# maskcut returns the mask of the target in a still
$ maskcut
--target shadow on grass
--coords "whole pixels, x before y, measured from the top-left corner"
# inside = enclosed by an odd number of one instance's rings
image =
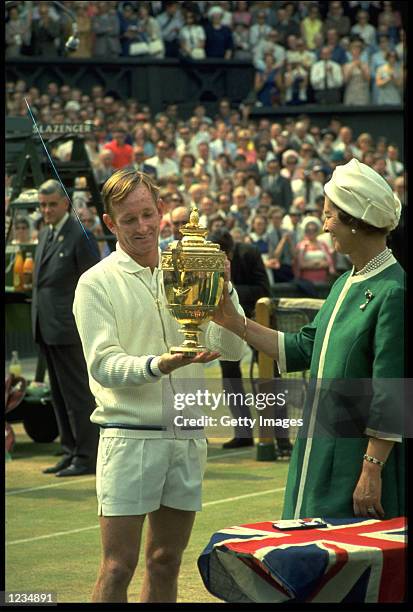
[[[204,480],[212,480],[216,479],[225,480],[233,480],[256,481],[269,481],[274,480],[274,475],[264,476],[253,473],[249,475],[245,474],[245,472],[233,472],[235,471],[227,472],[212,471],[208,470],[205,475]]]
[[[5,495],[10,499],[17,499],[22,500],[28,498],[32,500],[37,499],[44,501],[46,499],[51,502],[56,501],[69,502],[84,502],[92,499],[96,499],[96,492],[94,482],[90,482],[87,488],[78,489],[73,487],[66,489],[54,488],[56,489],[40,489],[36,491],[32,491],[18,495],[14,494],[9,496]],[[20,490],[18,489],[13,489],[13,492]]]
[[[56,443],[36,443],[31,441],[23,442],[17,442],[11,454],[13,460],[24,459],[37,456],[53,456],[60,448],[60,444]],[[55,462],[59,461],[59,457],[55,457],[56,461]]]

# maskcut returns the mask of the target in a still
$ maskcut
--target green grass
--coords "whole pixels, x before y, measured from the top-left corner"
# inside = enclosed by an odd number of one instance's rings
[[[17,442],[10,461],[6,465],[6,486],[8,492],[54,484],[59,486],[6,496],[6,588],[10,591],[49,591],[57,593],[58,602],[89,602],[100,559],[100,545],[94,477],[87,476],[61,481],[53,476],[40,473],[43,468],[56,462],[53,452],[57,449],[57,444],[35,444],[25,434],[21,425],[14,424]],[[208,465],[205,476],[203,494],[204,510],[198,514],[189,545],[185,553],[180,576],[178,602],[219,602],[204,587],[196,565],[199,555],[215,531],[234,525],[280,518],[283,498],[283,491],[252,496],[252,494],[285,487],[288,462],[256,462],[254,449],[247,449],[241,454],[236,451],[221,450],[222,439],[210,439]],[[138,602],[142,575],[142,557],[129,590],[129,602]],[[208,506],[211,502],[244,495],[249,497]],[[53,537],[21,543],[12,543],[20,540],[35,538],[46,535]],[[81,532],[57,535],[52,534],[91,527]]]

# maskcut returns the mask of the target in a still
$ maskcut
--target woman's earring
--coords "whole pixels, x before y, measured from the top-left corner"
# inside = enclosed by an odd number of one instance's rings
[[[356,234],[356,229],[352,228],[351,231],[352,234]]]

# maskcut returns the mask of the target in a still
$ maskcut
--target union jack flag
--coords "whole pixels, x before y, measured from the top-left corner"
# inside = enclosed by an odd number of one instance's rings
[[[405,598],[405,558],[407,538],[407,523],[404,517],[382,521],[366,519],[323,519],[328,526],[303,530],[280,531],[273,527],[271,521],[232,527],[215,533],[198,560],[198,567],[206,587],[213,595],[227,602],[281,602],[285,601],[334,603],[339,602],[355,603],[368,602],[402,602]]]

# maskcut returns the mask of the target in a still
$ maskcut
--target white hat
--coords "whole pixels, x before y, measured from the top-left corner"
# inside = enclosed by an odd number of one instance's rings
[[[399,222],[401,210],[401,204],[399,199],[385,179],[367,165],[353,158],[349,163],[336,167],[330,180],[325,184],[324,189],[326,195],[336,206],[354,217],[378,228],[387,228],[391,231],[396,228]]]
[[[208,17],[211,18],[215,15],[219,15],[218,14],[222,16],[224,12],[222,8],[219,6],[212,6],[208,12]]]
[[[65,108],[64,106],[65,111],[71,111],[69,110],[79,111],[80,109],[80,105],[77,101],[71,100],[66,103]]]

